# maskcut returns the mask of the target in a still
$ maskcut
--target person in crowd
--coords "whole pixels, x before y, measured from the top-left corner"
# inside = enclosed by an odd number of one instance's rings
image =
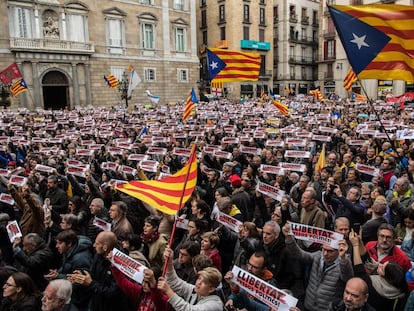
[[[42,237],[35,233],[29,233],[23,237],[23,241],[21,238],[16,238],[13,243],[13,254],[15,262],[14,261],[15,266],[19,267],[19,270],[28,274],[32,279],[38,290],[42,290],[46,287],[47,283],[43,276],[45,274],[49,271],[49,268],[54,256],[52,252],[46,244]]]
[[[0,305],[0,311],[38,311],[40,306],[39,302],[39,298],[35,290],[35,287],[31,278],[26,274],[22,272],[15,272],[9,277],[3,286],[3,298]]]
[[[251,205],[251,199],[249,194],[245,190],[242,186],[242,180],[239,175],[233,174],[229,180],[231,184],[232,189],[231,200],[232,204],[236,206],[240,211],[243,217],[243,220],[250,220],[253,218],[253,214],[254,210],[252,210]]]
[[[338,249],[332,247],[328,245],[323,245],[321,251],[311,253],[300,249],[297,245],[293,237],[289,232],[290,225],[286,224],[283,228],[283,232],[286,242],[286,246],[293,258],[299,258],[301,262],[311,264],[311,270],[309,279],[309,283],[306,289],[306,293],[304,302],[306,310],[317,311],[324,310],[328,310],[329,306],[332,301],[339,300],[343,294],[346,282],[353,276],[352,263],[346,254],[348,249],[348,245],[345,240],[340,241]]]
[[[67,193],[63,189],[59,187],[58,182],[58,177],[54,175],[52,175],[47,178],[47,187],[48,189],[46,193],[44,199],[48,198],[50,201],[49,200],[49,205],[50,209],[59,214],[66,214],[68,211],[68,198]]]
[[[214,267],[208,267],[198,272],[198,278],[195,285],[190,284],[180,279],[177,275],[174,269],[172,260],[173,256],[173,252],[170,248],[166,248],[164,257],[167,262],[167,272],[165,278],[160,276],[157,287],[164,292],[168,297],[168,301],[175,311],[194,311],[198,310],[209,311],[223,311],[223,303],[218,295],[216,295],[216,289],[222,280],[222,276],[219,270]]]
[[[78,311],[77,307],[71,303],[72,289],[72,285],[69,280],[61,279],[57,279],[51,281],[47,286],[43,293],[43,296],[41,300],[42,304],[41,309],[43,311]]]
[[[89,271],[76,270],[67,275],[68,280],[75,284],[79,284],[83,290],[82,291],[82,300],[87,300],[89,297],[89,309],[96,311],[108,311],[112,310],[127,311],[128,307],[127,297],[122,293],[120,289],[116,284],[111,272],[111,264],[107,257],[109,253],[113,250],[117,243],[117,236],[112,232],[106,231],[98,234],[94,244],[95,253],[92,264]]]
[[[77,217],[77,223],[79,230],[79,234],[85,235],[86,233],[89,217],[89,212],[87,209],[86,205],[82,199],[78,196],[74,196],[68,200],[68,213]]]
[[[166,235],[158,232],[158,228],[160,223],[160,218],[153,216],[148,216],[145,220],[143,231],[140,237],[144,245],[143,252],[144,255],[148,260],[150,264],[150,268],[154,271],[155,275],[159,275],[161,273],[163,264],[163,256],[166,245],[167,247],[168,240]]]
[[[393,191],[390,191],[387,196],[387,201],[391,209],[391,213],[392,225],[395,226],[402,220],[404,212],[410,209],[411,206],[414,201],[414,195],[410,186],[410,183],[407,177],[399,177],[395,182]]]
[[[175,248],[175,252],[179,253],[178,252],[178,251],[182,244],[186,243],[187,242],[194,242],[200,246],[202,238],[201,238],[204,233],[209,229],[206,221],[197,219],[192,219],[194,220],[189,220],[187,226],[187,233],[182,237],[180,242],[179,242]]]
[[[268,310],[269,308],[267,305],[263,304],[260,300],[256,299],[249,298],[245,290],[242,289],[232,281],[233,277],[233,273],[230,271],[226,273],[225,278],[226,282],[229,283],[231,289],[231,293],[227,299],[225,306],[230,309],[236,308],[237,309],[241,309],[245,308],[248,310]],[[267,264],[266,253],[257,251],[252,254],[248,260],[247,267],[247,271],[253,275],[261,279],[267,283],[276,287],[279,287],[273,277],[273,275],[267,268]]]
[[[200,253],[200,244],[193,242],[189,241],[182,244],[178,249],[178,254],[179,252],[178,258],[174,259],[174,268],[178,276],[183,280],[194,285],[197,278],[197,275],[194,268],[192,261],[194,257]]]
[[[411,240],[412,234],[414,231],[414,210],[411,205],[411,208],[408,210],[404,212],[401,222],[395,227],[397,237],[396,242],[397,244],[401,244],[405,241]]]
[[[146,257],[144,255],[140,250],[142,249],[142,241],[140,235],[133,233],[132,233],[128,235],[126,239],[121,242],[122,249],[127,252],[128,255],[132,258],[136,260],[145,266],[149,268],[150,264]]]
[[[249,258],[257,248],[259,244],[260,240],[260,235],[256,226],[253,222],[244,222],[239,229],[239,239],[238,243],[239,245],[235,247],[234,264],[240,267],[245,267]]]
[[[371,263],[374,264],[369,266],[370,271],[376,270],[376,263],[384,264],[389,261],[393,261],[402,267],[405,273],[411,268],[411,263],[407,256],[399,247],[395,245],[395,231],[392,225],[388,224],[381,224],[378,229],[378,240],[369,242],[365,245],[366,253],[365,259],[372,259]],[[365,254],[365,251],[360,253]]]
[[[375,311],[375,309],[370,305],[367,302],[369,296],[367,283],[363,279],[356,277],[350,278],[346,284],[342,300],[338,302],[331,303],[330,311]]]
[[[380,177],[380,182],[388,198],[389,193],[392,193],[394,189],[394,185],[397,181],[397,177],[394,172],[396,166],[395,159],[394,157],[390,156],[383,159],[381,165],[381,169],[379,177]]]
[[[210,206],[210,210],[212,210],[215,200],[215,193],[217,189],[223,186],[223,185],[219,180],[220,174],[217,170],[213,169],[207,172],[207,182],[205,187],[206,193],[204,197],[204,199],[209,206]]]
[[[353,256],[355,276],[363,278],[368,285],[369,290],[368,303],[374,307],[378,311],[403,310],[408,294],[407,284],[405,278],[405,272],[402,266],[395,262],[386,261],[382,262],[377,262],[371,269],[375,269],[377,273],[369,275],[366,271],[361,256],[363,256],[365,251],[360,236],[354,232],[350,232],[350,240],[353,246]],[[385,235],[385,229],[379,232],[379,235]],[[393,236],[389,234],[390,240],[393,240]]]
[[[204,255],[206,255],[211,258],[212,261],[214,266],[220,271],[222,270],[222,261],[220,253],[217,247],[219,245],[220,241],[218,234],[212,231],[208,231],[210,232],[206,232],[200,237],[202,238],[200,248],[200,253]]]
[[[121,201],[116,201],[111,204],[109,211],[109,216],[112,221],[111,231],[114,232],[117,237],[119,242],[126,238],[129,234],[134,232],[131,224],[126,216],[127,214],[128,207],[125,202]]]
[[[387,203],[385,197],[381,196],[378,196],[373,203],[372,208],[372,213],[371,218],[362,225],[362,240],[365,244],[371,241],[377,241],[378,239],[377,235],[378,229],[381,224],[388,223],[384,215],[386,211]]]
[[[81,235],[82,231],[80,228],[78,221],[78,217],[76,215],[72,214],[62,214],[60,218],[61,218],[60,225],[61,230],[65,230],[72,229],[77,235]]]
[[[103,199],[99,198],[94,198],[91,202],[89,206],[91,216],[89,221],[88,223],[86,235],[92,242],[94,242],[98,233],[102,231],[103,230],[94,224],[95,218],[95,217],[100,219],[108,223],[112,222],[108,215],[108,212],[105,207]]]
[[[203,200],[199,199],[201,200],[193,200],[191,203],[191,214],[189,218],[191,220],[196,220],[205,221],[207,226],[210,226],[211,221],[210,214],[210,208],[208,204]]]

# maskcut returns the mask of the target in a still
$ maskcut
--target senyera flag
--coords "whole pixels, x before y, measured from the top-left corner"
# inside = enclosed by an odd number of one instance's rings
[[[190,154],[189,159],[184,167],[176,173],[159,180],[131,181],[125,184],[117,186],[116,189],[136,198],[150,205],[163,213],[170,215],[175,215],[182,206],[190,197],[196,186],[197,178],[197,157],[194,143]]]
[[[389,4],[373,4],[371,5],[358,5],[354,6],[342,5],[336,5],[328,6],[329,11],[350,63],[356,75],[361,79],[395,80],[414,81],[414,7],[410,6]]]

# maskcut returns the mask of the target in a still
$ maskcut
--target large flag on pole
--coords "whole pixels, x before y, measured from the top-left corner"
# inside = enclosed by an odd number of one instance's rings
[[[355,73],[359,79],[402,80],[414,82],[414,7],[401,5],[387,4],[374,4],[372,5],[360,5],[356,6],[336,5],[328,7],[337,31],[343,45],[349,61]]]
[[[116,88],[120,85],[118,80],[114,75],[110,74],[108,75],[104,75],[104,79],[106,83],[109,88]]]
[[[198,103],[198,101],[193,87],[192,90],[188,97],[186,101],[186,105],[185,106],[183,115],[182,120],[185,123],[192,114],[194,114],[194,112],[196,108],[196,103]]]
[[[258,79],[261,66],[261,54],[240,52],[231,50],[214,48],[207,49],[208,67],[210,80],[217,80],[221,82],[248,81],[257,81]]]
[[[20,78],[22,78],[22,75],[16,63],[14,63],[12,64],[2,71],[0,73],[0,81],[5,85],[7,85],[15,79]]]
[[[128,86],[127,97],[130,97],[133,91],[141,81],[140,77],[139,76],[132,66],[131,64],[129,67],[130,72],[129,84]]]
[[[278,100],[272,100],[273,105],[285,116],[288,116],[289,114],[289,108]]]
[[[185,166],[175,174],[166,177],[159,180],[133,181],[116,187],[116,189],[134,197],[146,203],[160,211],[169,215],[175,215],[178,211],[188,200],[196,187],[197,179],[197,159],[195,145],[194,143],[189,158]]]
[[[351,92],[352,91],[352,87],[355,81],[357,81],[357,77],[353,70],[352,71],[352,67],[351,67],[348,72],[343,81],[343,85],[347,92]]]
[[[321,171],[327,165],[326,158],[326,147],[324,143],[321,151],[322,152],[320,152],[318,160],[315,167],[315,171]]]
[[[157,104],[158,104],[159,100],[160,102],[160,97],[158,96],[153,95],[149,90],[146,90],[146,93],[148,98],[152,103]]]

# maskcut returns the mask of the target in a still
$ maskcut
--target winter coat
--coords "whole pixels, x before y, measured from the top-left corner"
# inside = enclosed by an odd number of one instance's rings
[[[162,271],[163,263],[163,257],[164,251],[168,243],[168,239],[166,235],[161,233],[157,240],[151,243],[147,244],[148,248],[148,256],[146,256],[151,265],[151,270],[157,270],[153,272],[157,272]]]
[[[378,262],[383,263],[384,263],[388,261],[394,261],[401,266],[404,270],[404,272],[407,272],[411,267],[411,263],[408,257],[399,247],[395,246],[389,250],[388,255],[384,257],[381,261]],[[378,261],[377,241],[371,241],[366,244],[365,247],[370,258],[375,259],[373,260]]]
[[[118,241],[121,242],[122,240],[126,240],[129,234],[134,233],[133,229],[131,224],[125,216],[118,221],[117,222],[112,224],[112,226],[111,231],[114,232],[117,237]]]
[[[65,191],[58,187],[57,188],[52,190],[50,189],[46,191],[45,198],[50,198],[50,205],[52,209],[56,212],[60,214],[64,214],[67,213],[68,209],[68,197]]]
[[[7,298],[2,301],[0,305],[0,311],[40,311],[41,307],[40,298],[35,296],[36,295],[29,295],[18,299],[16,302],[14,302]]]
[[[286,245],[293,257],[298,258],[304,263],[312,265],[310,275],[308,286],[306,290],[305,303],[306,310],[317,311],[329,310],[329,306],[331,302],[341,301],[346,282],[352,277],[353,273],[351,261],[347,258],[344,260],[337,258],[334,263],[329,266],[323,272],[324,263],[322,253],[321,251],[311,253],[301,250],[294,240],[286,242]]]
[[[51,261],[52,263],[54,254],[46,244],[42,243],[32,254],[28,254],[19,247],[17,247],[13,250],[15,262],[15,265],[20,266],[19,270],[28,274],[32,279],[40,291],[44,290],[47,285],[47,281],[43,276],[49,272]]]
[[[66,274],[71,273],[75,270],[89,270],[92,262],[92,243],[88,237],[79,235],[78,238],[78,242],[74,245],[64,254],[63,253],[62,264],[58,271],[62,275],[58,278],[66,278]]]
[[[172,297],[168,300],[172,307],[177,311],[223,311],[223,304],[218,295],[212,294],[206,297],[203,297],[198,300],[196,304],[189,303],[193,301],[195,293],[194,291],[195,285],[190,284],[185,282],[179,278],[174,270],[172,270],[167,272],[166,279],[171,288],[175,293]]]

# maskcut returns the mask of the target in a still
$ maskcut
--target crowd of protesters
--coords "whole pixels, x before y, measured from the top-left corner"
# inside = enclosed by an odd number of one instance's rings
[[[286,118],[269,102],[254,100],[235,102],[224,100],[198,104],[196,112],[185,125],[180,121],[184,106],[135,107],[129,111],[119,108],[86,108],[69,111],[5,111],[1,113],[0,142],[0,283],[3,289],[0,310],[86,311],[123,310],[274,310],[261,300],[247,292],[235,282],[231,267],[236,266],[299,300],[290,310],[414,310],[414,268],[414,134],[409,134],[413,121],[410,108],[403,109],[382,103],[372,104],[344,101],[317,102],[306,96],[284,100],[291,110]],[[116,190],[116,185],[133,180],[155,180],[176,172],[188,161],[185,152],[194,142],[198,153],[197,188],[177,215],[188,221],[185,228],[177,228],[169,246],[174,218],[135,198]],[[337,247],[295,239],[288,230],[293,222],[342,233],[344,238]],[[141,285],[130,279],[113,265],[111,259],[115,247],[147,267]],[[216,220],[219,213],[227,214],[243,223],[236,233]],[[6,225],[16,220],[23,236],[10,241]],[[260,190],[258,185],[263,183],[280,190],[278,200]],[[110,225],[107,231],[96,225],[97,218]],[[320,166],[323,148],[326,156],[326,165]],[[288,156],[290,151],[301,152],[299,157]]]

